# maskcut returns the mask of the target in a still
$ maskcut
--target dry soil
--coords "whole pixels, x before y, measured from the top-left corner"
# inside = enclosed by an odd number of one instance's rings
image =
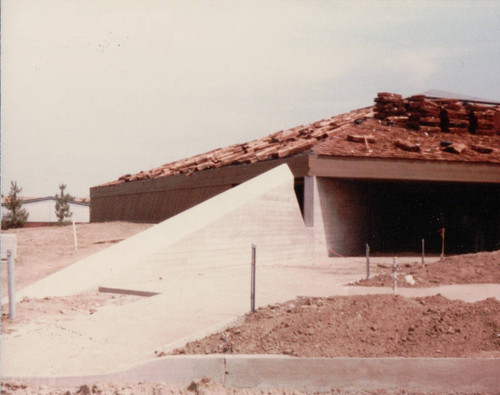
[[[208,377],[204,377],[191,383],[187,387],[183,388],[170,385],[166,383],[141,383],[135,384],[113,383],[102,383],[91,385],[86,384],[75,387],[67,387],[53,388],[42,385],[27,385],[19,382],[1,383],[2,394],[54,395],[88,395],[92,394],[105,395],[157,395],[164,394],[187,395],[292,395],[322,394],[373,395],[379,394],[384,395],[419,395],[423,392],[410,392],[402,390],[390,390],[356,391],[340,388],[333,388],[328,391],[305,392],[286,389],[244,389],[226,388],[221,385],[214,382]],[[432,395],[442,395],[451,393],[433,392]]]
[[[13,229],[1,232],[5,234],[17,234],[17,257],[15,261],[16,289],[21,289],[87,256],[106,248],[112,244],[118,242],[152,226],[151,224],[139,224],[123,222],[111,222],[107,223],[76,224],[77,244],[77,249],[75,249],[73,230],[72,225]],[[1,292],[2,298],[8,294],[6,265],[2,261],[1,278]]]
[[[410,264],[396,265],[397,287],[433,287],[441,285],[456,284],[469,284],[500,283],[500,250],[493,252],[485,252],[474,254],[467,254],[445,257],[436,262],[430,263],[417,262]],[[377,265],[378,274],[368,279],[362,279],[351,285],[374,286],[381,286],[390,287],[393,283],[393,265]],[[414,284],[404,278],[410,276],[414,280]]]

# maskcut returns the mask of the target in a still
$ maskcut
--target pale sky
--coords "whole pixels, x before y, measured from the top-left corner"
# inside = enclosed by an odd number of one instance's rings
[[[377,92],[386,91],[409,95],[436,89],[500,101],[500,1],[449,1],[278,1],[34,0],[3,0],[1,4],[1,94],[1,150],[2,194],[8,194],[11,179],[17,181],[26,197],[54,196],[61,182],[68,185],[67,191],[75,196],[89,196],[89,188],[116,179],[125,173],[133,173],[216,148],[247,141],[281,130],[315,121],[372,104]]]

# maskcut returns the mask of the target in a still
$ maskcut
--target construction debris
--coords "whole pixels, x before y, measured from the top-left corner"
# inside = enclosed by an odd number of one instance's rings
[[[396,146],[406,151],[413,152],[419,152],[420,150],[420,145],[418,144],[414,144],[407,141],[404,141],[399,139],[394,142],[395,146]]]
[[[447,146],[443,149],[443,150],[447,152],[459,154],[463,152],[467,147],[465,144],[455,143],[452,144]]]
[[[493,152],[494,150],[493,148],[480,145],[471,145],[471,148],[475,151],[480,153],[489,154]]]
[[[366,142],[373,143],[375,142],[375,139],[373,135],[348,135],[347,138],[347,140],[355,142],[359,142],[366,143]]]

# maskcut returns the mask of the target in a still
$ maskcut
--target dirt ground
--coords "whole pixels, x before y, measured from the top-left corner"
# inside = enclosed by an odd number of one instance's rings
[[[409,298],[387,295],[318,298],[303,298],[262,308],[252,315],[247,315],[243,324],[190,344],[174,353],[264,353],[300,356],[353,356],[376,357],[392,356],[469,357],[500,357],[500,302],[495,299],[488,299],[474,304],[449,300],[439,295],[425,298]],[[77,226],[79,250],[74,250],[72,226],[22,229],[7,231],[18,235],[18,257],[16,261],[16,277],[18,290],[89,255],[151,226],[147,224],[122,223],[89,224]],[[403,276],[411,274],[419,287],[469,283],[500,283],[500,250],[496,252],[453,256],[425,265],[418,263],[399,266],[398,271],[398,287],[407,285]],[[301,394],[301,392],[276,389],[264,390],[226,389],[208,379],[202,379],[185,388],[174,387],[165,383],[141,383],[137,384],[111,383],[88,385],[71,388],[53,388],[13,382],[1,384],[2,394],[246,394]],[[87,293],[70,297],[35,299],[25,299],[17,305],[17,324],[58,314],[63,321],[75,314],[92,314],[103,305],[129,303],[139,297],[93,293]],[[372,280],[359,280],[358,285],[392,286],[392,267],[382,266],[374,267]],[[1,333],[10,333],[16,329],[3,311]],[[5,266],[2,262],[2,297],[6,292]],[[365,394],[378,393],[402,394],[408,392],[396,390],[392,392],[360,392]],[[361,393],[333,388],[329,393]],[[164,355],[159,349],[157,355]]]
[[[76,225],[78,250],[75,250],[73,231],[72,226],[52,226],[46,227],[13,229],[1,232],[17,235],[17,257],[15,261],[15,272],[16,290],[21,289],[41,279],[113,244],[127,238],[152,226],[151,224],[139,224],[123,222],[80,224]],[[90,292],[68,297],[56,297],[40,299],[25,298],[16,305],[16,318],[15,322],[8,319],[8,306],[3,306],[2,311],[1,333],[11,333],[18,327],[28,322],[36,320],[43,320],[49,316],[59,315],[62,320],[68,319],[77,314],[94,314],[100,307],[110,304],[123,304],[139,299],[135,296],[116,295],[95,292]],[[8,294],[6,264],[2,260],[1,277],[2,298]]]
[[[421,261],[410,264],[397,265],[397,287],[432,287],[441,285],[456,284],[469,284],[500,283],[500,250],[493,252],[485,252],[474,254],[467,254],[445,257],[436,262],[422,264]],[[391,287],[393,283],[393,269],[392,265],[379,265],[376,267],[378,274],[368,279],[362,279],[351,285],[374,286],[380,286]],[[405,279],[406,276],[411,276],[410,282]],[[411,280],[412,278],[414,282],[412,285]]]

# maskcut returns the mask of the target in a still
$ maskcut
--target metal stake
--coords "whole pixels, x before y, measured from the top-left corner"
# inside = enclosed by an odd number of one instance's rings
[[[366,279],[369,280],[370,278],[370,249],[369,244],[366,244]]]
[[[252,243],[252,250],[251,271],[251,312],[254,313],[255,311],[255,299],[256,277],[256,245]]]
[[[422,239],[422,264],[425,264],[425,239]]]
[[[14,260],[12,257],[12,253],[10,249],[7,252],[8,276],[8,284],[9,306],[9,318],[14,319],[16,315],[15,306],[15,281],[14,264]]]

